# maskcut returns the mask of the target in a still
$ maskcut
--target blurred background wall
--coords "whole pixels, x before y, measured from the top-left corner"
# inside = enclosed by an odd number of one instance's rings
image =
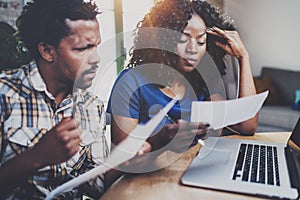
[[[286,1],[278,0],[224,0],[224,11],[234,19],[242,38],[244,41],[247,47],[251,57],[251,62],[254,75],[260,74],[261,66],[271,66],[276,68],[280,68],[296,70],[300,70],[300,53],[299,49],[300,43],[300,11],[299,13],[300,4],[300,0],[284,0]]]

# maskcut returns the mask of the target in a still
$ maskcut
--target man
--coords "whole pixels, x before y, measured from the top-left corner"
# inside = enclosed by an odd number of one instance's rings
[[[98,23],[96,17],[99,13],[98,9],[92,1],[76,0],[35,0],[24,7],[23,12],[19,19],[20,24],[19,33],[34,59],[31,63],[23,66],[16,70],[8,70],[0,75],[0,108],[1,112],[0,119],[1,132],[0,145],[0,199],[44,199],[47,193],[63,183],[103,162],[108,155],[109,151],[105,135],[105,116],[102,101],[85,90],[91,86],[100,59],[97,53],[97,47],[101,41]],[[62,194],[59,198],[66,199],[79,199],[84,195],[97,198],[104,192],[104,186],[103,175],[99,175],[96,179],[90,181],[67,193]],[[112,179],[108,179],[107,183],[111,183]]]

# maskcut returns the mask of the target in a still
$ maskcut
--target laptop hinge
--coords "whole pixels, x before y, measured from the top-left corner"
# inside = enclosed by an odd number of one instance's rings
[[[297,188],[298,192],[299,195],[300,191],[300,154],[292,148],[290,146],[286,146],[288,147],[285,147],[285,153],[288,170],[289,175],[290,179],[291,185],[293,188]]]

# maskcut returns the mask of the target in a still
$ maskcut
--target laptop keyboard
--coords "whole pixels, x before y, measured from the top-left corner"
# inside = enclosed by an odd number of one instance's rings
[[[249,144],[241,143],[235,167],[234,174],[232,180],[239,180],[247,182],[259,183],[264,184],[280,186],[279,172],[278,165],[277,148],[274,146],[270,146],[254,144]]]

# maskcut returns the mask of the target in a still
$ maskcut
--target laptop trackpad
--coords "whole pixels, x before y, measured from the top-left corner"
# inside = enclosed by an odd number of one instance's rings
[[[221,178],[227,177],[231,176],[229,175],[231,170],[230,161],[231,152],[224,150],[218,150],[210,149],[210,151],[206,151],[201,153],[201,149],[198,155],[193,161],[189,168],[186,172],[183,179],[182,178],[183,182],[188,183],[195,183],[200,186],[204,186],[208,183],[212,183]],[[207,150],[209,149],[204,149]]]
[[[221,166],[219,165],[227,165],[229,162],[231,154],[231,152],[222,150],[209,149],[205,149],[205,151],[200,151],[198,155],[194,160],[195,160],[197,164],[195,165],[199,166],[200,165],[202,169],[206,167],[206,166],[210,168],[219,167]]]
[[[194,159],[192,164],[191,165],[189,170],[194,171],[201,171],[201,174],[206,174],[205,172],[209,173],[211,172],[215,173],[219,171],[219,167],[224,173],[224,171],[228,166],[230,158],[231,152],[212,149],[205,149],[205,151],[199,152],[198,156]]]

